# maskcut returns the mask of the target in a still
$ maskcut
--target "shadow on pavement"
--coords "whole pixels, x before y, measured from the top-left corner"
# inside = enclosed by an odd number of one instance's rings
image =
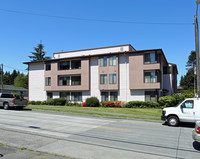
[[[2,153],[1,155],[0,153],[0,157],[3,157]]]
[[[195,128],[195,123],[186,123],[182,122],[178,125],[180,126],[176,126],[179,127],[191,128]],[[165,126],[168,126],[167,122],[165,122],[161,125]]]
[[[199,143],[195,141],[194,140],[193,145],[194,149],[200,151],[200,143]]]

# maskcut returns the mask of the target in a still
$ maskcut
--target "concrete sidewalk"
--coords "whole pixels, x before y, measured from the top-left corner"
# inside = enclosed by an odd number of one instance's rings
[[[130,117],[134,117],[147,118],[151,118],[160,119],[160,117],[154,116],[139,115],[127,114],[118,113],[104,112],[97,111],[81,110],[70,109],[60,108],[56,108],[56,105],[55,108],[50,107],[46,107],[45,105],[45,107],[39,106],[29,106],[26,108],[40,108],[44,109],[59,110],[71,111],[78,112],[82,112],[95,113],[102,114],[113,115],[128,117],[126,116]]]

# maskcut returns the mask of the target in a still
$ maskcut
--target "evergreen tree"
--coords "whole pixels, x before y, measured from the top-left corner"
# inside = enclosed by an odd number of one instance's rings
[[[48,59],[50,59],[50,57],[45,57],[46,52],[44,50],[44,45],[41,43],[36,46],[38,47],[34,47],[35,52],[30,52],[34,55],[33,56],[29,56],[29,57],[31,60],[32,61],[38,61]]]

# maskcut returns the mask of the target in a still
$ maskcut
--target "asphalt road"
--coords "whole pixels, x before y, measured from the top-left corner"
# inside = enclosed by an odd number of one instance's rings
[[[191,134],[193,125],[183,125],[179,127],[169,127],[159,122],[152,122],[135,120],[115,119],[110,118],[90,117],[66,114],[36,112],[34,111],[22,111],[8,110],[8,111],[0,109],[0,142],[15,147],[24,147],[33,150],[37,150],[41,152],[45,152],[63,155],[76,158],[85,159],[133,159],[131,158],[140,159],[162,159],[181,158],[190,159],[200,158],[200,145],[192,140]],[[0,153],[5,157],[7,156],[1,152]]]

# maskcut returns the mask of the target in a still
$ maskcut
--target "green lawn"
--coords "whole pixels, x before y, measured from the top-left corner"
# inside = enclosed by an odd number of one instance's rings
[[[58,109],[60,108],[65,109],[70,109],[72,113],[74,109],[75,110],[85,110],[101,112],[119,113],[126,114],[138,115],[153,116],[160,117],[162,112],[162,109],[145,108],[113,108],[97,107],[86,107],[70,106],[57,106],[41,105],[28,105],[30,106],[26,108],[37,109],[42,109],[36,107],[44,107],[45,109],[52,108],[60,110],[58,111],[63,111]]]

